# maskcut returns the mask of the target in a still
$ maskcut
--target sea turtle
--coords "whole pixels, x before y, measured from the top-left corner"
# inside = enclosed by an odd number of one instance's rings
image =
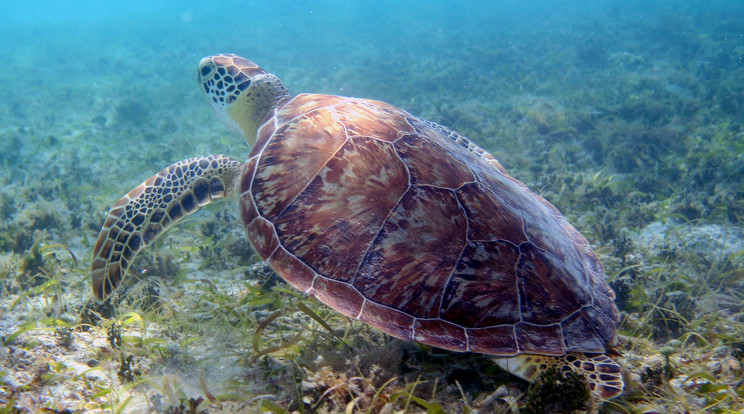
[[[568,223],[555,207],[510,176],[494,157],[464,137],[440,125],[416,117],[392,105],[378,101],[320,94],[302,94],[292,97],[281,81],[249,60],[230,54],[202,58],[198,68],[198,81],[215,113],[229,128],[243,135],[252,150],[246,163],[219,154],[193,158],[172,164],[127,193],[110,210],[93,250],[92,289],[99,301],[108,298],[120,284],[135,255],[178,221],[216,199],[236,194],[244,227],[255,250],[288,283],[351,318],[361,320],[393,336],[459,352],[467,351],[495,355],[500,366],[529,381],[551,366],[584,374],[592,391],[601,399],[612,399],[624,390],[620,367],[608,355],[616,341],[617,310],[602,267],[585,238]]]

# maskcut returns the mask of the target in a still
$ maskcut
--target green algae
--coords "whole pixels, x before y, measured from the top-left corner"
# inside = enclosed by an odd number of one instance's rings
[[[524,414],[555,413],[570,413],[581,410],[585,410],[590,400],[590,393],[585,380],[580,376],[572,372],[559,372],[556,368],[551,367],[540,375],[536,381],[527,392],[524,407],[519,411]]]

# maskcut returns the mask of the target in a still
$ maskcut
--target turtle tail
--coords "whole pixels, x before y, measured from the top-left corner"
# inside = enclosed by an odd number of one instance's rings
[[[121,283],[131,262],[138,252],[151,243],[166,230],[188,215],[214,200],[229,195],[235,187],[235,183],[242,170],[243,163],[224,155],[210,155],[183,160],[171,165],[154,175],[122,197],[110,210],[100,232],[93,251],[92,270],[92,285],[94,294],[99,301],[107,299]]]

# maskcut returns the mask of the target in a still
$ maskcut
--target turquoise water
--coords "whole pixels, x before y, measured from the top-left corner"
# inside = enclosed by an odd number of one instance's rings
[[[695,409],[742,409],[741,363],[744,352],[744,288],[742,220],[744,205],[744,9],[739,1],[527,2],[357,1],[197,2],[36,2],[0,3],[0,278],[3,349],[0,401],[30,412],[45,407],[75,410],[145,410],[147,398],[159,394],[161,412],[187,397],[207,396],[197,377],[217,365],[231,368],[208,385],[253,411],[267,400],[286,410],[342,411],[356,397],[361,412],[382,410],[372,398],[378,390],[396,409],[422,413],[427,403],[440,404],[446,412],[462,412],[465,406],[498,412],[525,403],[517,398],[527,385],[499,374],[485,357],[445,354],[406,345],[337,316],[316,301],[294,297],[282,282],[268,295],[245,287],[260,284],[232,202],[214,205],[166,236],[136,269],[162,284],[159,294],[183,288],[183,297],[168,300],[170,313],[150,310],[138,299],[125,300],[95,328],[82,330],[81,308],[90,299],[87,278],[92,246],[109,207],[123,194],[171,162],[194,156],[221,152],[243,160],[250,150],[214,117],[196,83],[196,68],[202,56],[230,52],[249,58],[282,79],[292,93],[317,92],[382,100],[462,133],[494,155],[512,175],[556,205],[593,246],[604,265],[623,317],[619,327],[629,387],[610,412],[652,407],[663,412],[681,412],[684,400]],[[78,336],[73,349],[101,362],[110,381],[92,388],[47,364],[58,353],[74,353],[48,337],[57,326],[49,318],[66,322]],[[109,326],[128,311],[159,327],[149,334],[141,323],[133,323],[131,336],[162,338],[145,347],[129,344],[125,350],[85,354],[106,345]],[[142,367],[133,381],[151,379],[160,386],[136,388],[127,405],[128,380],[117,375],[119,356],[136,355]],[[283,314],[265,330],[260,349],[287,342],[302,330],[299,341],[265,356],[255,350],[256,331],[275,310]],[[295,302],[306,303],[355,348],[351,353]],[[673,374],[663,378],[664,359],[656,352],[671,345]],[[40,362],[24,366],[9,356],[14,349]],[[396,392],[410,392],[419,402],[392,401]],[[171,378],[184,395],[164,391],[164,377]],[[359,376],[372,385],[335,389]],[[701,371],[709,388],[684,380]],[[506,383],[506,394],[486,399]],[[61,373],[59,378],[39,380],[41,374]],[[423,382],[417,393],[411,386],[420,375]],[[221,312],[234,306],[235,321]],[[18,332],[28,322],[36,323],[28,333]],[[211,282],[222,296],[208,296]],[[308,356],[320,352],[325,362]],[[97,397],[98,389],[115,390]]]

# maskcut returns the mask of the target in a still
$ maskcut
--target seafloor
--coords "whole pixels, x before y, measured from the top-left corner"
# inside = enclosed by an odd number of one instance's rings
[[[256,260],[240,229],[234,202],[215,203],[187,220],[140,256],[126,289],[108,306],[91,303],[89,269],[92,244],[112,202],[170,162],[201,154],[224,153],[243,158],[249,149],[214,118],[195,83],[195,67],[202,55],[231,51],[253,59],[283,79],[291,91],[332,93],[381,99],[460,132],[493,153],[512,174],[557,206],[591,243],[604,265],[622,313],[620,346],[627,387],[622,397],[584,410],[611,413],[731,413],[744,411],[742,364],[744,360],[744,26],[742,6],[716,9],[686,2],[629,11],[624,8],[557,14],[504,16],[495,12],[370,9],[360,14],[341,6],[296,10],[298,23],[274,9],[232,21],[230,13],[175,11],[161,16],[12,25],[0,32],[0,276],[0,412],[250,412],[479,413],[560,412],[574,390],[562,390],[557,401],[498,369],[486,356],[450,353],[393,339],[297,293]]]

